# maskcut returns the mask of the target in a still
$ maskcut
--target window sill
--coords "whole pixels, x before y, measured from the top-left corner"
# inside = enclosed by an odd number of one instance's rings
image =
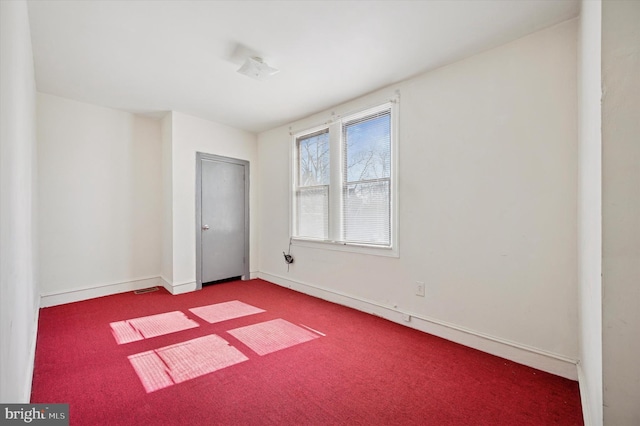
[[[399,253],[397,247],[378,246],[363,244],[338,242],[319,240],[305,239],[298,237],[292,237],[291,240],[293,246],[312,248],[326,250],[348,252],[387,257],[392,257],[399,258]]]

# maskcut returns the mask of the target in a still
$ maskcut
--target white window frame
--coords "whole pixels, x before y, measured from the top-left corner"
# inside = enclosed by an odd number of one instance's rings
[[[291,187],[290,194],[290,233],[292,244],[299,246],[320,249],[351,252],[390,257],[399,257],[398,236],[399,232],[398,215],[398,174],[399,128],[398,124],[399,110],[399,97],[397,93],[393,98],[373,103],[368,106],[339,115],[334,113],[321,124],[311,125],[300,131],[292,132],[290,181]],[[390,108],[391,114],[391,161],[390,188],[391,194],[390,219],[391,237],[389,246],[358,243],[351,243],[340,241],[340,235],[342,227],[342,191],[343,177],[342,138],[342,123],[377,113]],[[296,191],[299,177],[297,139],[318,132],[324,129],[329,129],[330,161],[329,208],[328,216],[329,224],[328,239],[324,240],[295,236],[297,215],[296,208]]]

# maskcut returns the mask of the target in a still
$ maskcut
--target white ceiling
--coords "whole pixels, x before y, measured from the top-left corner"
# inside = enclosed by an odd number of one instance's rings
[[[579,0],[336,1],[142,1],[88,0],[82,1],[30,0],[29,7],[37,86],[39,91],[94,104],[140,113],[157,113],[176,110],[253,132],[260,132],[311,114],[391,84],[577,16],[579,12]],[[245,57],[256,54],[282,71],[267,81],[256,81],[236,72]]]

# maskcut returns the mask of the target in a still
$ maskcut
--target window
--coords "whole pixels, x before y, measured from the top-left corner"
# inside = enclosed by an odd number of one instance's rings
[[[394,191],[395,177],[395,114],[396,102],[392,101],[378,107],[332,120],[332,122],[294,135],[293,214],[292,234],[295,240],[313,241],[343,246],[366,247],[377,249],[395,249],[395,206],[398,198]]]
[[[297,179],[299,183],[296,193],[296,210],[298,214],[296,236],[324,239],[328,239],[328,206],[329,184],[329,134],[327,129],[323,131],[302,137],[298,140],[296,145],[299,162]]]

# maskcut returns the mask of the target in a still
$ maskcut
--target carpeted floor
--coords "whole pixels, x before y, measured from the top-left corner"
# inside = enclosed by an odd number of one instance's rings
[[[367,314],[326,302],[259,280],[219,284],[176,297],[163,290],[142,294],[127,293],[41,309],[31,403],[69,403],[71,425],[477,425],[582,425],[578,383],[486,354]]]

